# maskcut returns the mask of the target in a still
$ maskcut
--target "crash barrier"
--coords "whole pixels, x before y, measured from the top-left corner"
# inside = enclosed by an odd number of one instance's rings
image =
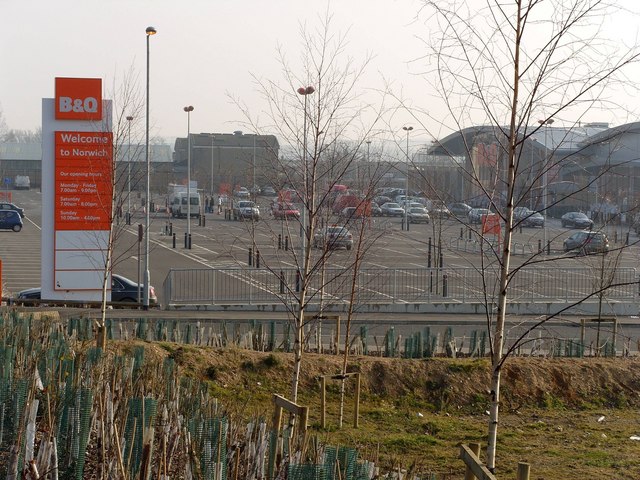
[[[367,305],[436,303],[471,303],[490,304],[497,303],[499,295],[499,268],[488,266],[482,270],[474,268],[457,268],[363,269],[357,272],[354,281],[352,268],[325,268],[323,274],[318,270],[307,275],[304,301],[308,307],[338,307],[352,303],[363,308]],[[303,291],[299,269],[285,268],[276,271],[265,268],[237,268],[222,268],[170,269],[163,285],[165,308],[185,306],[270,305],[296,305]],[[584,301],[633,302],[638,298],[640,285],[636,268],[615,268],[605,269],[593,267],[554,268],[523,268],[515,272],[509,284],[509,303],[564,303]]]

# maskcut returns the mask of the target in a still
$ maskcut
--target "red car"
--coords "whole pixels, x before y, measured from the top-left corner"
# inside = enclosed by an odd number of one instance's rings
[[[296,218],[300,218],[300,213],[298,209],[292,204],[288,203],[274,203],[271,208],[271,212],[275,219]]]

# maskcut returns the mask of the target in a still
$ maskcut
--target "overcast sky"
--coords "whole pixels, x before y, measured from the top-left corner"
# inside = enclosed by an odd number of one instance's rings
[[[8,128],[32,130],[41,124],[41,98],[53,98],[55,76],[102,78],[106,90],[132,69],[137,73],[143,95],[144,89],[147,26],[154,26],[158,32],[151,40],[151,111],[152,135],[170,138],[186,135],[185,105],[193,105],[191,132],[230,132],[239,129],[243,116],[226,94],[240,98],[257,116],[264,107],[251,75],[276,80],[281,78],[281,68],[276,59],[276,48],[280,44],[294,61],[299,53],[300,24],[318,25],[318,17],[327,10],[327,1],[308,2],[297,0],[101,0],[0,0],[0,106]],[[422,40],[429,31],[423,22],[414,21],[421,4],[420,0],[334,0],[330,5],[336,31],[348,32],[350,55],[358,59],[369,52],[375,56],[363,81],[363,88],[382,87],[382,76],[391,81],[395,90],[436,118],[434,92],[418,73],[424,66],[409,62],[425,53]],[[637,39],[636,16],[633,22],[614,22],[606,27],[617,33],[624,30]],[[433,137],[448,133],[426,118],[430,133],[416,129],[416,136]],[[587,120],[619,124],[630,120],[628,116],[619,117],[612,113]],[[398,129],[412,120],[407,116],[399,115],[392,120]],[[639,99],[632,97],[628,103],[633,110]],[[624,0],[638,10],[635,0]]]

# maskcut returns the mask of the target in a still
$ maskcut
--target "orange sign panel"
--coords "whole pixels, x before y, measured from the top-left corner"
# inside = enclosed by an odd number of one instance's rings
[[[482,215],[482,233],[484,234],[489,233],[497,235],[500,235],[501,230],[500,219],[499,215],[494,214]]]
[[[91,120],[102,121],[102,80],[98,78],[55,78],[55,119],[60,120]]]
[[[113,183],[112,160],[113,155],[112,132],[65,132],[57,131],[55,135],[55,222],[56,230],[108,230],[111,224]]]

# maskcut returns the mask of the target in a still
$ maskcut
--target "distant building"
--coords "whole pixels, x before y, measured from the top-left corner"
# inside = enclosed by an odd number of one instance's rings
[[[197,181],[198,188],[208,193],[215,193],[243,186],[251,188],[253,184],[261,187],[274,184],[276,172],[282,170],[278,168],[279,156],[279,144],[276,137],[272,135],[242,134],[239,130],[231,134],[217,133],[207,133],[191,134],[191,180]],[[181,184],[186,183],[187,176],[188,148],[187,137],[176,139],[173,157],[173,182]]]

